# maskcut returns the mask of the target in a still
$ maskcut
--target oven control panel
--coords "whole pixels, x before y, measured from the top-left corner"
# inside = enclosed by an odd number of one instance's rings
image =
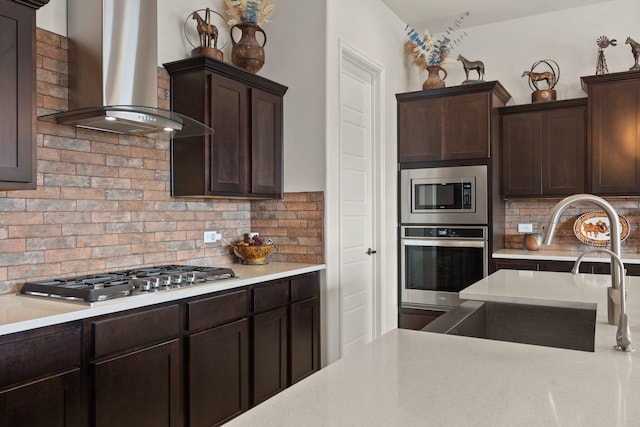
[[[477,239],[484,240],[487,238],[487,227],[448,227],[426,226],[404,226],[402,229],[402,238],[432,238],[436,239],[449,238]]]

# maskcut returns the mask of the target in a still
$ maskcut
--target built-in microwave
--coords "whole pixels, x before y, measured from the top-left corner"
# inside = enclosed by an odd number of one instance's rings
[[[488,219],[487,206],[487,165],[474,165],[472,166],[462,166],[412,169],[404,169],[400,171],[401,179],[401,195],[400,200],[401,222],[405,224],[487,224]]]

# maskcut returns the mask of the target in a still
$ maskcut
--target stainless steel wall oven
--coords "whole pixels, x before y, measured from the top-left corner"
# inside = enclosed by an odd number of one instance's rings
[[[486,226],[463,226],[451,227],[429,226],[401,226],[401,233],[401,306],[407,308],[426,308],[434,310],[446,310],[459,304],[458,292],[484,277],[488,274],[488,242]]]

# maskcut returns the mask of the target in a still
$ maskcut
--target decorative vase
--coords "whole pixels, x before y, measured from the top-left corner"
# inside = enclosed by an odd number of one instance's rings
[[[428,72],[428,76],[423,85],[423,90],[437,89],[445,87],[445,80],[447,76],[447,73],[445,69],[438,65],[433,65],[431,66],[425,66]],[[444,72],[444,77],[440,78],[440,71]]]
[[[264,64],[265,59],[264,46],[267,40],[266,34],[257,24],[249,23],[240,23],[232,26],[230,30],[231,38],[233,46],[232,49],[232,63],[237,66],[251,73],[255,74],[261,69]],[[233,28],[238,28],[241,32],[240,40],[236,41],[233,35]],[[261,45],[255,37],[256,32],[261,32],[265,39]]]

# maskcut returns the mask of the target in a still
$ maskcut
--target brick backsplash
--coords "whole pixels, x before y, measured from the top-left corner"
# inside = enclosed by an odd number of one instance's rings
[[[287,193],[282,200],[257,201],[252,203],[251,220],[252,231],[257,232],[262,236],[271,237],[276,244],[276,252],[272,255],[272,260],[295,262],[323,263],[323,228],[324,194],[320,192],[313,192],[309,193]]]
[[[37,190],[0,192],[0,293],[12,293],[25,281],[49,277],[99,272],[153,264],[182,263],[205,265],[222,265],[237,262],[224,242],[203,244],[204,230],[217,230],[228,241],[240,240],[248,231],[255,230],[274,239],[277,251],[272,260],[299,262],[322,262],[323,193],[288,193],[281,201],[259,201],[215,199],[183,199],[170,197],[170,156],[168,139],[126,136],[60,125],[37,120]],[[36,53],[37,115],[68,109],[67,38],[37,28]],[[169,109],[169,80],[165,69],[158,67],[158,107]]]
[[[532,223],[534,232],[543,232],[543,228],[546,224],[553,208],[561,199],[527,199],[525,200],[507,200],[505,206],[505,248],[512,249],[521,249],[523,245],[523,239],[524,233],[518,233],[517,228],[518,223]],[[600,209],[595,205],[587,203],[582,203],[569,206],[563,214],[557,226],[552,245],[547,248],[555,250],[577,250],[582,251],[592,247],[583,243],[576,238],[573,230],[573,226],[577,218],[583,213]],[[640,253],[640,231],[638,225],[640,221],[640,198],[604,198],[615,207],[618,212],[628,220],[630,227],[629,237],[622,243],[621,250],[625,253]]]

